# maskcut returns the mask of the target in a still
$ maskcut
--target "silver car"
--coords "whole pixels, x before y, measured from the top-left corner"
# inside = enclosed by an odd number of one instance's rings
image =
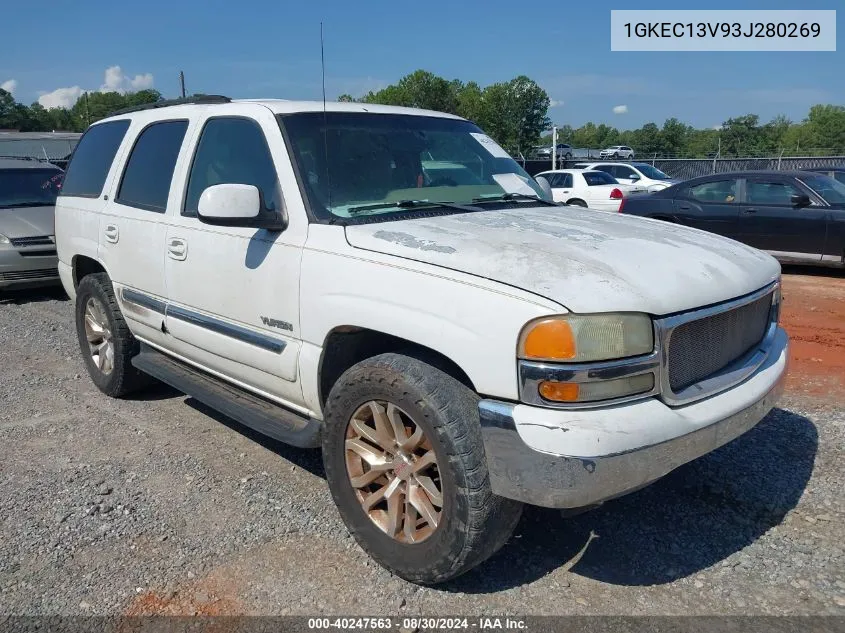
[[[0,292],[12,288],[51,285],[59,284],[54,230],[54,205],[65,173],[55,165],[35,159],[13,158],[0,158]]]

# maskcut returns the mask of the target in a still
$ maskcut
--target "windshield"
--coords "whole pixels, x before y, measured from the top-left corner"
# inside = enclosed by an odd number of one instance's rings
[[[834,179],[828,176],[819,174],[820,175],[804,176],[801,177],[804,183],[830,204],[841,204],[845,203],[845,185]]]
[[[671,177],[660,170],[650,165],[641,163],[636,163],[634,166],[646,177],[653,180],[671,180]]]
[[[461,120],[427,116],[335,112],[313,112],[278,116],[287,134],[311,209],[320,219],[353,218],[359,220],[387,214],[408,218],[422,211],[428,212],[440,202],[475,206],[479,201],[514,194],[505,204],[515,204],[514,200],[543,197],[542,190],[506,152],[472,123]],[[442,208],[443,212],[471,211],[491,208],[488,203],[482,206]]]
[[[60,188],[64,173],[55,169],[16,169],[0,170],[0,208],[31,206],[51,206],[55,204],[57,195]]]
[[[617,180],[608,173],[601,171],[584,171],[582,174],[588,186],[614,184],[618,184]]]

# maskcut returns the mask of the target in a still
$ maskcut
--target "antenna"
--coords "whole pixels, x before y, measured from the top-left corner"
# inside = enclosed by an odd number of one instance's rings
[[[322,82],[323,112],[324,126],[323,134],[324,140],[324,150],[326,169],[326,175],[328,190],[328,206],[332,207],[332,189],[330,173],[328,145],[328,130],[326,108],[325,70],[324,42],[323,33],[323,23],[321,20],[320,27],[321,68]]]

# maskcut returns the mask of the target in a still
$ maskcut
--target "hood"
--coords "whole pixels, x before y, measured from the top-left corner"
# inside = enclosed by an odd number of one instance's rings
[[[742,244],[709,233],[659,221],[614,213],[568,207],[532,207],[346,226],[347,240],[352,246],[447,268],[508,284],[550,299],[575,312],[632,311],[663,315],[721,302],[756,290],[779,277],[781,267],[773,257]]]
[[[9,238],[17,238],[54,235],[54,206],[49,206],[37,207],[17,207],[0,209],[0,234],[4,235]]]

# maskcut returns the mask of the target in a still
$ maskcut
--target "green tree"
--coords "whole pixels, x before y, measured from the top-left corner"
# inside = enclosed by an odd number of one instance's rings
[[[808,133],[808,141],[814,148],[829,148],[834,150],[838,153],[845,151],[845,106],[826,104],[828,105],[814,105],[810,110],[805,123]]]

